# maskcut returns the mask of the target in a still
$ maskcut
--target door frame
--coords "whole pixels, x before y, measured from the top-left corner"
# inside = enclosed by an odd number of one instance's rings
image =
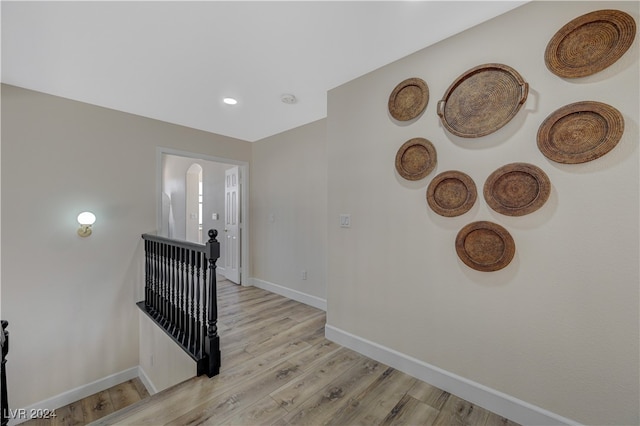
[[[241,264],[240,269],[240,285],[249,285],[249,269],[248,265],[250,265],[249,234],[249,162],[237,160],[163,147],[156,147],[156,230],[160,230],[162,222],[162,158],[164,154],[221,163],[238,166],[240,170],[239,182],[241,186],[240,205],[241,240],[240,257]],[[222,236],[222,230],[218,230],[219,234],[218,241]],[[208,238],[203,235],[203,240]]]

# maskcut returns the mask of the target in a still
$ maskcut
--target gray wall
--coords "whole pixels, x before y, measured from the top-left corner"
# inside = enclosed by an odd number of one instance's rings
[[[594,76],[576,80],[561,79],[545,69],[544,54],[548,41],[565,23],[586,12],[607,8],[626,10],[639,22],[638,2],[533,2],[339,87],[329,92],[327,127],[328,188],[328,325],[348,339],[371,342],[401,354],[574,420],[590,424],[639,424],[639,252],[638,248],[639,186],[639,131],[638,40],[618,63]],[[466,140],[449,134],[440,123],[435,108],[452,81],[472,67],[490,62],[504,63],[519,71],[532,88],[525,106],[509,124],[489,136]],[[558,107],[582,100],[604,101],[623,113],[626,132],[616,148],[600,159],[580,165],[562,165],[547,160],[536,147],[536,133],[543,120]],[[498,167],[516,161],[531,162],[544,170],[552,182],[551,198],[540,210],[523,217],[506,217],[491,210],[481,196],[485,179]],[[517,254],[509,266],[495,273],[471,270],[457,258],[454,242],[460,228],[476,220],[489,220],[504,226],[514,237]],[[427,205],[425,195],[430,180],[439,173],[452,169],[464,171],[474,179],[480,196],[471,211],[454,219],[436,215]],[[429,84],[430,101],[423,115],[414,122],[398,124],[390,118],[387,108],[388,96],[399,81],[418,76]],[[405,181],[394,168],[395,153],[407,139],[424,136],[436,146],[438,166],[427,178],[417,182]],[[339,228],[340,213],[351,213],[351,229]]]
[[[326,241],[327,225],[326,218],[327,196],[326,139],[326,120],[321,120],[254,143],[252,149],[251,200],[250,204],[251,232],[252,261],[252,276],[256,285],[270,288],[271,283],[294,291],[296,295],[310,296],[321,305],[326,303]],[[306,271],[306,279],[302,279],[302,271]]]

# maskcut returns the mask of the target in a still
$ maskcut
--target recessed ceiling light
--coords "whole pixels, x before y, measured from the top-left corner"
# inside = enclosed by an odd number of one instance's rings
[[[238,102],[235,98],[227,97],[223,99],[223,101],[224,103],[230,105],[236,105]]]

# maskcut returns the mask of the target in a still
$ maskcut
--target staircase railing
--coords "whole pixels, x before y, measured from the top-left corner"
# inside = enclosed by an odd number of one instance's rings
[[[137,303],[140,309],[144,312],[159,326],[187,353],[197,362],[197,375],[207,374],[210,378],[219,373],[220,365],[220,350],[217,326],[216,262],[220,254],[220,245],[216,238],[218,234],[216,230],[208,230],[209,239],[206,244],[201,244],[176,240],[143,233],[145,252],[145,300]]]
[[[8,321],[2,320],[0,322],[1,327],[0,344],[2,357],[1,361],[0,382],[1,391],[0,389],[1,408],[0,423],[2,426],[6,426],[9,420],[8,409],[7,383],[6,378],[6,368],[5,370],[6,359],[9,349],[9,333],[6,329],[8,325]]]

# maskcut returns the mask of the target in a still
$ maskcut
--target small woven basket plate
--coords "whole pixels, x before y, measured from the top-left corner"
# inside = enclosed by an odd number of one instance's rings
[[[437,163],[437,156],[435,148],[429,140],[422,138],[413,138],[403,144],[396,154],[395,165],[398,172],[405,179],[414,181],[419,180],[427,176],[435,167]]]
[[[466,174],[459,171],[447,171],[438,175],[432,180],[427,189],[426,197],[429,205],[433,211],[442,216],[449,217],[453,217],[461,215],[469,211],[476,201],[477,195],[476,185],[472,179]]]
[[[551,185],[548,176],[539,168],[529,163],[512,163],[501,167],[492,173],[486,180],[483,191],[486,202],[496,212],[509,216],[522,216],[538,210],[549,198]]]
[[[457,79],[447,90],[442,100],[438,101],[437,112],[445,128],[454,135],[467,138],[481,137],[494,132],[509,122],[518,112],[528,97],[528,85],[514,69],[506,65],[493,63],[481,65],[471,69]]]
[[[388,108],[390,113],[396,120],[403,121],[407,121],[416,117],[422,113],[426,107],[429,99],[429,92],[427,84],[421,79],[417,78],[410,78],[403,81],[396,86],[390,95],[388,103]]]
[[[560,77],[571,78],[585,77],[596,73],[608,67],[618,60],[631,46],[636,32],[636,25],[633,17],[622,11],[608,9],[591,12],[576,18],[565,25],[550,40],[545,51],[545,62],[549,70]]]
[[[485,221],[477,221],[469,224],[462,228],[457,235],[455,245],[458,256],[469,267],[476,270],[486,272],[497,271],[507,266],[511,261],[515,254],[515,244],[513,239],[509,232],[501,226],[491,222]]]
[[[606,104],[593,101],[584,101],[567,105],[555,111],[545,119],[538,130],[537,139],[538,148],[547,158],[558,163],[575,164],[591,161],[604,155],[613,149],[619,143],[624,131],[624,120],[622,114],[616,109]]]

